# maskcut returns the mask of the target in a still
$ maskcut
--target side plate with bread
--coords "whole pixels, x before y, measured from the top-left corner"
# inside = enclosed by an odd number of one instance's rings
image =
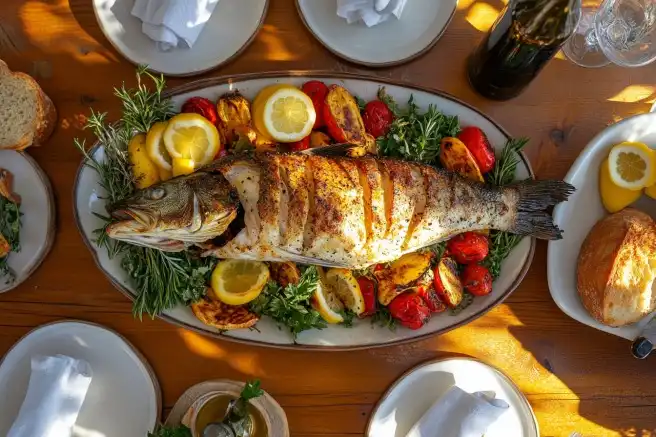
[[[638,338],[652,318],[656,307],[656,214],[656,200],[639,192],[627,207],[611,213],[607,210],[608,202],[604,203],[600,191],[600,170],[607,162],[611,149],[618,144],[629,142],[642,143],[656,150],[656,112],[634,116],[608,127],[591,141],[576,160],[564,180],[576,186],[577,191],[566,204],[558,205],[554,210],[554,223],[567,229],[563,240],[550,242],[548,250],[548,279],[551,295],[561,310],[573,318],[587,325],[630,340]]]

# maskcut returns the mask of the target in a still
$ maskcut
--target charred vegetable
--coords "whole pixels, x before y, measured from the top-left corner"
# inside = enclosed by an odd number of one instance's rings
[[[296,285],[299,283],[301,275],[300,271],[296,264],[292,262],[269,262],[269,268],[271,279],[277,283],[281,287],[285,288],[288,284]]]
[[[304,84],[301,89],[305,93],[311,98],[316,114],[316,118],[314,128],[319,128],[325,125],[323,114],[325,103],[325,98],[329,91],[327,86],[323,82],[314,80],[313,81],[309,81]]]
[[[423,276],[430,267],[432,256],[430,252],[408,253],[390,264],[388,268],[373,272],[379,284],[379,289],[378,300],[383,305],[389,304],[396,296],[409,288],[418,280]]]
[[[481,261],[487,257],[489,250],[489,244],[487,236],[481,234],[476,232],[465,232],[450,239],[447,244],[447,250],[449,251],[449,255],[455,259],[460,264],[471,264]]]
[[[458,276],[458,269],[456,261],[454,259],[447,257],[443,257],[434,269],[434,287],[440,299],[450,307],[454,308],[459,305],[463,298],[463,289],[462,284]]]
[[[376,298],[375,285],[373,280],[364,276],[362,276],[357,278],[358,285],[362,294],[365,306],[363,312],[358,316],[365,317],[373,315],[376,311]]]
[[[256,324],[260,317],[248,310],[248,306],[235,306],[226,304],[216,299],[209,297],[213,293],[207,293],[209,294],[198,301],[191,304],[192,311],[197,318],[205,324],[216,328],[220,330],[228,330],[248,328]]]
[[[314,148],[315,147],[320,147],[328,145],[332,143],[330,136],[322,132],[318,131],[313,131],[310,136],[310,147]]]
[[[256,134],[252,129],[248,130],[243,128],[251,128],[251,116],[250,103],[240,94],[238,92],[225,94],[219,98],[216,105],[218,118],[217,127],[225,144],[231,144],[241,138],[243,140],[245,134],[248,139],[252,136],[252,143],[254,143]]]
[[[457,138],[461,140],[474,157],[479,168],[483,174],[487,173],[493,169],[496,161],[494,150],[490,144],[488,139],[484,132],[480,128],[473,126],[469,126],[464,128],[458,135]]]
[[[344,88],[340,86],[334,85],[330,87],[325,99],[325,104],[323,108],[323,117],[329,134],[337,143],[349,143],[359,145],[366,145],[365,132],[364,124],[355,98]]]
[[[492,284],[493,280],[490,271],[484,266],[471,264],[473,265],[466,265],[461,274],[462,283],[465,290],[475,296],[483,296],[489,294],[492,290]]]
[[[442,312],[446,310],[446,306],[440,299],[432,283],[431,285],[417,287],[417,293],[423,300],[426,305],[432,313],[438,313]]]
[[[482,174],[473,156],[462,141],[457,138],[451,137],[447,137],[442,140],[440,151],[440,161],[447,170],[457,173],[468,179],[477,181],[484,182]]]
[[[395,298],[388,306],[391,315],[401,323],[402,325],[414,330],[421,328],[426,323],[430,320],[430,310],[426,305],[422,297],[414,293],[403,293]]]

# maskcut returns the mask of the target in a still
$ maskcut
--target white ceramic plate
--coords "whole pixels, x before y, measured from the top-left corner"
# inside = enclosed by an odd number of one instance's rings
[[[21,197],[21,203],[20,210],[22,214],[21,221],[20,241],[21,251],[9,254],[8,265],[17,276],[13,282],[8,282],[6,278],[0,276],[0,293],[8,291],[16,287],[26,280],[40,265],[51,249],[55,238],[55,202],[50,183],[44,172],[29,155],[14,151],[0,150],[0,167],[10,171],[14,177],[13,191]]]
[[[642,142],[656,149],[656,113],[649,113],[631,117],[609,127],[596,136],[585,148],[574,163],[564,179],[576,187],[576,191],[567,202],[557,205],[554,211],[554,222],[565,231],[563,240],[549,242],[548,251],[548,282],[552,297],[561,310],[578,321],[595,328],[633,341],[650,320],[650,316],[634,324],[623,327],[615,328],[603,325],[591,317],[583,306],[578,295],[576,279],[577,261],[581,245],[594,224],[608,214],[602,204],[598,189],[599,183],[598,177],[600,165],[614,145],[624,141],[633,141]],[[633,206],[656,218],[656,201],[644,196]]]
[[[369,437],[404,437],[432,404],[454,385],[469,393],[480,391],[493,391],[496,398],[506,401],[511,407],[485,432],[485,437],[539,437],[538,424],[529,403],[522,393],[508,377],[498,370],[479,361],[468,358],[452,358],[424,363],[408,372],[395,382],[389,390],[385,393],[372,413],[365,435]]]
[[[295,341],[286,329],[280,329],[268,317],[257,323],[257,330],[234,330],[221,334],[226,338],[264,345],[334,348],[363,348],[416,340],[447,331],[479,317],[501,302],[518,286],[529,267],[533,256],[535,241],[526,237],[503,263],[501,274],[495,283],[491,295],[476,298],[472,304],[456,316],[442,314],[432,318],[428,324],[416,331],[400,327],[394,332],[384,328],[372,327],[369,320],[357,321],[352,329],[333,325],[323,330],[312,330],[301,333]],[[299,85],[309,80],[323,80],[329,84],[339,83],[356,95],[366,100],[375,99],[379,87],[385,86],[388,93],[403,105],[412,94],[415,98],[415,103],[425,111],[431,103],[447,114],[457,115],[462,125],[476,125],[486,132],[491,142],[499,152],[509,137],[501,128],[483,114],[450,96],[426,89],[354,75],[328,73],[305,76],[301,73],[281,73],[257,74],[226,78],[213,78],[194,82],[172,90],[174,106],[179,108],[184,101],[193,96],[201,96],[214,100],[229,90],[238,90],[251,101],[264,86],[274,83],[288,83]],[[133,299],[134,293],[128,275],[121,269],[119,259],[110,259],[104,249],[100,250],[92,243],[94,230],[103,224],[92,212],[106,213],[103,192],[99,186],[97,173],[87,167],[80,167],[75,185],[75,213],[83,238],[94,255],[98,265],[120,291]],[[220,335],[218,331],[201,323],[187,307],[180,306],[162,314],[163,319],[206,334]],[[522,155],[516,177],[520,179],[531,178],[532,174],[527,159]],[[102,147],[95,150],[95,156],[102,157]]]
[[[424,53],[432,47],[445,31],[456,10],[457,0],[412,0],[408,1],[399,20],[394,18],[370,28],[361,22],[350,24],[336,14],[336,0],[296,0],[298,12],[309,31],[329,50],[348,61],[371,67],[383,67],[407,62]]]
[[[158,423],[161,410],[161,395],[159,386],[152,370],[140,353],[118,334],[95,324],[75,321],[63,321],[46,325],[33,330],[12,347],[0,364],[0,435],[6,435],[17,415],[25,396],[31,371],[30,363],[33,356],[61,354],[88,361],[92,369],[92,381],[76,422],[77,437],[145,437]]]
[[[134,64],[147,64],[152,71],[173,76],[186,76],[200,74],[225,64],[237,56],[253,41],[264,21],[268,7],[268,0],[220,0],[205,27],[191,50],[175,48],[166,52],[159,51],[155,43],[142,32],[140,20],[130,14],[135,0],[93,0],[94,11],[100,27],[106,37],[118,52]]]

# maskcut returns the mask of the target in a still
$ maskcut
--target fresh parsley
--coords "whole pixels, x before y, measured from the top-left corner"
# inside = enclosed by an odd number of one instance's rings
[[[379,93],[379,99],[384,102],[396,116],[387,135],[377,139],[378,150],[381,155],[401,158],[431,164],[437,164],[442,138],[456,136],[460,130],[458,118],[454,116],[448,116],[439,111],[434,105],[429,105],[428,110],[422,114],[414,101],[414,96],[411,96],[405,109],[399,109],[395,101],[382,90]]]
[[[311,307],[310,299],[319,284],[319,274],[316,266],[308,266],[303,272],[297,285],[291,283],[284,287],[280,287],[277,283],[270,281],[260,295],[253,301],[249,305],[250,310],[259,315],[267,315],[279,323],[289,328],[295,338],[300,332],[311,329],[323,329],[328,325],[318,312]]]
[[[174,427],[158,426],[154,433],[148,433],[148,437],[192,437],[191,430],[187,427],[183,425],[181,425]]]
[[[467,292],[463,292],[463,297],[461,301],[456,307],[452,308],[449,309],[450,314],[454,316],[458,314],[466,308],[473,303],[474,297],[473,295]]]
[[[0,195],[0,234],[8,242],[10,249],[10,253],[20,251],[20,217],[19,204],[12,202],[8,199]],[[14,281],[14,274],[7,264],[9,253],[5,256],[0,258],[0,278],[6,277],[8,282]]]
[[[261,383],[258,379],[251,381],[246,383],[240,394],[240,398],[246,401],[262,396],[264,392],[260,387]]]
[[[378,305],[376,312],[372,315],[371,320],[371,324],[376,325],[390,329],[391,331],[395,331],[397,324],[397,322],[392,315],[389,310],[386,306]]]

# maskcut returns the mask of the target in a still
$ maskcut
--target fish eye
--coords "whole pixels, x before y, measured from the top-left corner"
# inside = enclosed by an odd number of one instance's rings
[[[153,200],[159,200],[163,198],[166,194],[166,192],[164,188],[158,187],[159,188],[154,188],[150,190],[149,197]]]

